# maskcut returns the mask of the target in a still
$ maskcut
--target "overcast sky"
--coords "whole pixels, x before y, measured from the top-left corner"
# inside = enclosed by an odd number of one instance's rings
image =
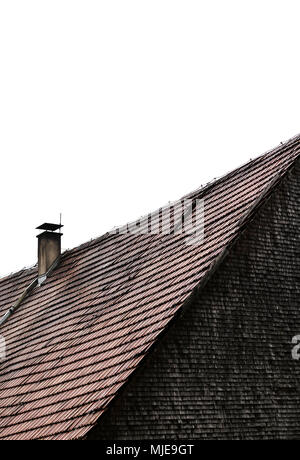
[[[299,61],[300,30],[299,26],[300,8],[299,1],[260,1],[126,0],[50,0],[0,0],[0,99],[1,211],[0,276],[36,262],[36,226],[46,221],[58,221],[62,211],[64,227],[63,248],[70,248],[102,234],[116,225],[123,224],[175,199],[253,158],[300,132],[299,101],[300,66]]]

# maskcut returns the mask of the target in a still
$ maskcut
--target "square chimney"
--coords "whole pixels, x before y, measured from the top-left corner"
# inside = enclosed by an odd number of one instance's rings
[[[61,254],[61,241],[62,233],[58,232],[63,226],[60,224],[45,223],[37,228],[37,230],[43,230],[43,232],[37,235],[38,241],[38,273],[39,277],[45,275],[51,267],[59,258]]]

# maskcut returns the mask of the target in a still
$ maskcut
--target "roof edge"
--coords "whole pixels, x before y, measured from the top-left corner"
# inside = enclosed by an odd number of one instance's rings
[[[183,198],[208,191],[210,188],[221,183],[229,178],[237,172],[243,169],[246,169],[255,162],[259,160],[263,157],[273,154],[279,153],[281,150],[291,148],[295,144],[299,143],[300,139],[300,134],[299,134],[279,144],[275,147],[268,150],[263,153],[258,155],[242,164],[234,169],[215,179],[206,183],[206,184],[199,188],[197,188],[193,191],[186,194]]]

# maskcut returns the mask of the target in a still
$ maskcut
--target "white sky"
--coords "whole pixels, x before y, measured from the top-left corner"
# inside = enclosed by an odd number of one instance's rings
[[[63,248],[73,247],[184,195],[204,183],[227,172],[300,132],[299,103],[300,61],[299,57],[300,31],[299,25],[300,1],[261,1],[125,0],[48,0],[0,0],[0,140],[1,170],[0,187],[1,209],[0,276],[36,262],[36,226],[46,221],[59,221],[59,212],[63,213],[64,233]]]

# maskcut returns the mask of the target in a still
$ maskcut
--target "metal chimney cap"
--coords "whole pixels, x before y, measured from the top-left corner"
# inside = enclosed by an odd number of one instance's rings
[[[64,226],[60,224],[45,223],[36,228],[38,230],[50,231],[53,232],[62,228]]]

